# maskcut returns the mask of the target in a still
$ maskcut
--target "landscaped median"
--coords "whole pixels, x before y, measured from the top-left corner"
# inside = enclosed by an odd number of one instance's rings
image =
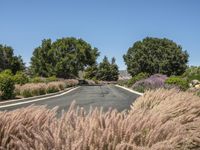
[[[58,92],[48,94],[37,96],[35,96],[27,98],[16,99],[4,101],[0,102],[0,108],[5,108],[9,107],[14,106],[25,104],[26,104],[39,101],[47,100],[47,99],[59,97],[75,90],[79,88],[79,86],[73,86],[75,87],[70,87]]]
[[[56,81],[45,83],[27,83],[22,85],[16,84],[14,88],[14,94],[16,99],[23,99],[30,98],[28,99],[34,98],[38,98],[45,97],[57,94],[64,92],[70,88],[78,85],[78,80],[72,79],[67,79],[69,80],[64,80]],[[11,101],[13,100],[9,100],[7,101]]]

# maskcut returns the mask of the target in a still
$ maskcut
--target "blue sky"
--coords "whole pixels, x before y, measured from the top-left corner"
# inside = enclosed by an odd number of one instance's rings
[[[165,37],[170,39],[182,45],[183,49],[188,51],[190,58],[189,65],[200,65],[200,1],[196,0],[31,0],[0,0],[0,43],[8,45],[13,47],[16,55],[21,55],[26,63],[29,64],[34,48],[40,45],[43,38],[50,38],[54,41],[58,38],[71,36],[83,39],[90,43],[93,47],[97,47],[100,51],[101,55],[98,60],[99,62],[105,54],[110,58],[115,57],[120,69],[126,69],[122,56],[126,53],[128,48],[137,40],[141,40],[147,36],[158,37],[162,38]]]

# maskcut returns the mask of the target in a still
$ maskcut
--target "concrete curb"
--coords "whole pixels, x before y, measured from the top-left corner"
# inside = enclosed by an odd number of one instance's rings
[[[16,99],[8,100],[0,102],[0,106],[4,104],[9,104],[15,102],[19,102],[33,100],[42,98],[49,97],[61,94],[72,89],[77,87],[78,86],[74,87],[67,88],[61,91],[53,93],[51,93],[43,95],[35,96],[26,98]]]
[[[77,89],[81,87],[78,87],[80,86],[73,88],[67,91],[63,92],[60,94],[55,95],[46,97],[40,98],[29,100],[22,100],[20,101],[19,99],[19,101],[8,104],[6,103],[5,105],[1,105],[0,108],[5,108],[14,106],[21,105],[34,102],[46,100],[52,98],[54,98],[64,95]]]
[[[145,94],[143,93],[141,93],[128,88],[124,87],[125,86],[115,85],[116,86],[126,90],[135,94],[141,95],[141,96]]]

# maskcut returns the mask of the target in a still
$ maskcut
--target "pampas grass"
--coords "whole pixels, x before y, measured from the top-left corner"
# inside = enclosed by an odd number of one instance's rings
[[[60,150],[128,150],[171,150],[178,149],[182,150],[193,149],[200,149],[200,98],[189,93],[183,92],[179,92],[174,89],[170,90],[158,89],[160,90],[146,92],[143,96],[138,98],[129,111],[119,112],[116,110],[111,110],[104,112],[100,109],[95,108],[90,110],[88,114],[83,108],[76,107],[74,103],[71,106],[67,112],[62,114],[61,118],[56,118],[56,108],[50,110],[43,106],[32,106],[9,112],[0,112],[0,149],[24,149],[45,150],[49,149]]]

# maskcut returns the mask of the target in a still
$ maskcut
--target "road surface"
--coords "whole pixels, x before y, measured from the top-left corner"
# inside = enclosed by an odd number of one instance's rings
[[[110,108],[118,109],[116,110],[121,111],[131,108],[130,107],[130,106],[139,95],[130,92],[121,88],[117,87],[113,85],[103,85],[101,86],[82,86],[70,92],[60,96],[51,98],[48,98],[44,100],[39,101],[31,102],[27,104],[20,104],[18,105],[1,108],[1,106],[6,105],[4,104],[0,104],[0,112],[1,111],[8,110],[14,110],[22,107],[26,107],[32,105],[45,105],[49,108],[53,108],[54,107],[59,106],[58,113],[61,113],[62,110],[67,110],[72,102],[72,101],[76,101],[76,104],[81,107],[83,107],[88,111],[90,108],[90,106],[95,107],[103,107],[104,112]],[[20,102],[19,100],[17,103]]]

